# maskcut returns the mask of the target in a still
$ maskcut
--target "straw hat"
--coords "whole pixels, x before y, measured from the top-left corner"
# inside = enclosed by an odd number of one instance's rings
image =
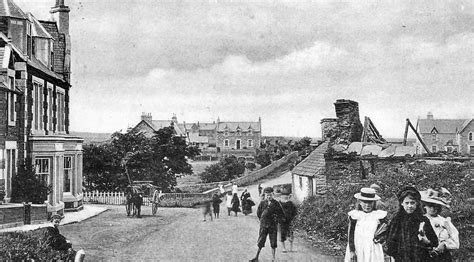
[[[355,194],[354,196],[356,199],[368,201],[374,201],[382,199],[376,194],[376,193],[375,189],[371,188],[361,188],[360,192]]]
[[[441,188],[441,192],[439,192],[430,188],[430,189],[425,190],[420,192],[421,196],[421,201],[428,203],[430,203],[440,205],[449,208],[450,198],[451,195],[449,191],[444,188]]]

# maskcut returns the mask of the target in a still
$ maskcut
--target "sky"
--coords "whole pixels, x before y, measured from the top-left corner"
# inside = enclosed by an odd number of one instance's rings
[[[110,132],[123,130],[138,123],[142,112],[152,113],[153,119],[170,119],[174,113],[180,122],[213,122],[219,117],[221,121],[257,121],[261,117],[263,135],[320,137],[320,119],[335,116],[334,103],[337,99],[350,99],[359,102],[361,122],[368,115],[384,137],[403,137],[406,117],[415,124],[418,118],[426,118],[427,112],[432,112],[435,118],[474,118],[474,2],[470,0],[394,1],[295,1],[283,0],[277,1],[122,0],[94,0],[74,1],[64,0],[70,8],[70,29],[72,48],[71,131]],[[49,10],[55,0],[15,0],[23,10],[32,12],[38,19],[49,19]]]

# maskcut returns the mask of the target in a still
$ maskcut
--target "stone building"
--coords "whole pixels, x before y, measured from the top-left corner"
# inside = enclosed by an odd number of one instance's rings
[[[245,157],[252,158],[256,156],[256,151],[259,147],[261,142],[261,118],[259,118],[258,122],[222,122],[218,118],[216,130],[216,147],[218,152],[222,155],[233,155],[239,157]]]
[[[444,151],[449,153],[453,152],[457,152],[463,155],[469,155],[474,156],[474,123],[473,119],[435,119],[432,113],[429,112],[426,119],[419,119],[417,123],[417,132],[419,133],[427,147],[433,152]],[[421,154],[426,152],[420,142],[417,140],[416,147],[417,153]]]
[[[58,0],[50,11],[52,17],[51,21],[39,21],[31,13],[25,13],[11,0],[6,0],[0,3],[0,58],[1,62],[0,93],[2,97],[0,104],[0,157],[1,161],[0,180],[4,181],[4,188],[6,192],[5,202],[11,201],[11,181],[21,163],[27,158],[31,158],[38,174],[52,186],[52,191],[47,200],[48,213],[62,213],[65,209],[76,210],[82,208],[82,138],[69,135],[70,72],[70,62],[71,48],[69,36],[69,9],[62,1]]]
[[[153,120],[151,113],[143,113],[141,117],[141,121],[132,129],[141,132],[148,136],[152,136],[154,132],[164,127],[173,126],[176,135],[184,137],[189,144],[198,146],[201,150],[202,157],[213,157],[217,158],[226,155],[233,155],[239,157],[250,158],[254,158],[261,142],[261,119],[259,118],[258,122],[223,122],[218,118],[216,122],[208,123],[201,122],[193,123],[178,123],[177,117],[174,115],[171,120]]]

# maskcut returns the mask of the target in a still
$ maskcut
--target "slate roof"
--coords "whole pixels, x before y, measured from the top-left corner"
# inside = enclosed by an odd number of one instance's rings
[[[328,148],[328,144],[329,143],[325,142],[320,145],[308,156],[301,162],[292,170],[292,174],[303,176],[313,177],[321,172],[325,170],[325,160],[324,155]]]
[[[460,133],[464,131],[467,126],[472,122],[470,121],[473,121],[474,119],[470,118],[472,119],[467,119],[462,125],[459,131]]]
[[[32,20],[32,26],[31,31],[32,29],[32,36],[37,37],[53,39],[53,38],[43,26],[31,13],[27,13],[27,14],[29,18],[31,22]]]
[[[151,122],[149,121],[144,121],[146,122],[156,131],[165,127],[169,127],[171,125],[172,121],[173,120],[152,120]],[[174,124],[173,126],[175,131],[177,135],[181,136],[185,136],[184,135],[183,131],[179,128],[177,124]]]
[[[435,127],[438,133],[449,134],[456,134],[456,132],[461,130],[462,126],[466,121],[466,119],[419,119],[417,124],[418,126],[419,132],[423,134],[431,133],[431,132]]]
[[[217,125],[218,124],[212,123],[199,123],[198,129],[201,130],[215,130]]]
[[[224,132],[226,127],[227,127],[229,131],[236,131],[238,127],[239,127],[241,131],[246,131],[251,127],[253,131],[261,131],[260,122],[219,122],[218,124],[217,131],[220,132]]]
[[[208,141],[208,137],[206,136],[199,136],[199,134],[195,133],[189,133],[189,141],[192,143],[206,143],[210,142]]]
[[[28,19],[27,16],[15,2],[11,0],[0,0],[0,16],[4,16],[17,18],[24,19]]]

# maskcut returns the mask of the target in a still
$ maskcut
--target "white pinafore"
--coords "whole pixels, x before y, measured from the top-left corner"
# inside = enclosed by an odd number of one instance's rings
[[[380,221],[379,220],[386,217],[387,212],[382,210],[376,210],[369,213],[366,213],[360,210],[351,210],[348,214],[351,218],[357,221],[355,228],[354,235],[354,239],[355,251],[357,258],[358,262],[384,262],[384,256],[383,249],[381,244],[377,244],[373,242],[374,236]],[[344,262],[350,262],[350,255],[349,246],[347,246],[345,258]]]

